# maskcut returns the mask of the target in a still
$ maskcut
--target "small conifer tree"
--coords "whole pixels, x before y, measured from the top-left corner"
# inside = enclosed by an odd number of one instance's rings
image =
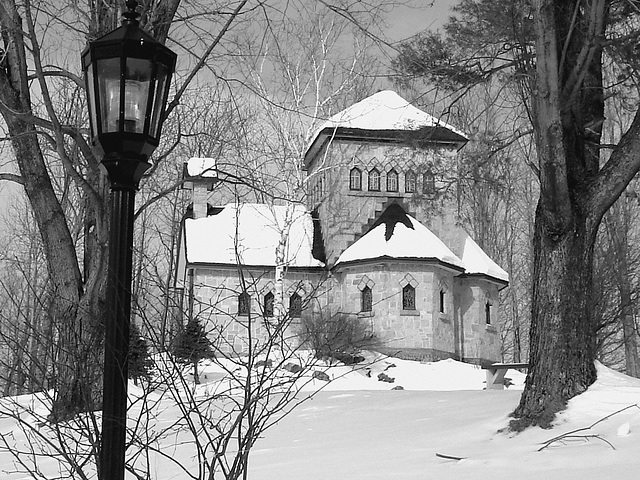
[[[178,334],[174,340],[173,349],[173,355],[179,360],[193,365],[194,383],[199,384],[198,363],[201,360],[213,357],[213,350],[209,339],[203,326],[197,318],[192,318],[187,324],[183,331]]]
[[[130,328],[129,354],[128,359],[128,378],[133,379],[136,386],[140,378],[149,379],[153,368],[153,362],[150,356],[147,342],[141,335],[140,330],[135,323],[131,323]]]

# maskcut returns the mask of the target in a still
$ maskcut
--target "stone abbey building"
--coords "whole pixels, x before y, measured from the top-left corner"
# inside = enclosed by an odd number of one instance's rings
[[[206,321],[220,349],[234,355],[245,352],[250,332],[255,342],[274,331],[273,319],[284,313],[294,320],[289,333],[294,339],[297,320],[308,315],[323,315],[333,319],[355,318],[365,323],[377,336],[376,349],[385,353],[426,360],[453,358],[476,363],[500,361],[499,308],[500,290],[508,285],[508,276],[456,222],[455,182],[448,182],[446,172],[455,171],[456,155],[468,140],[460,131],[416,108],[392,91],[382,91],[333,116],[319,130],[305,154],[304,165],[309,187],[306,205],[274,205],[243,203],[217,197],[212,186],[218,181],[213,163],[203,159],[192,159],[186,168],[188,185],[192,190],[193,212],[183,223],[179,249],[177,286],[183,289],[190,312]]]

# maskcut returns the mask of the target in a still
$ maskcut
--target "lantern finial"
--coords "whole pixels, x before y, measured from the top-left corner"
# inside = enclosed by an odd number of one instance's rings
[[[138,19],[141,15],[136,11],[138,4],[137,0],[127,0],[126,3],[127,11],[123,13],[123,24],[134,24],[139,25]]]

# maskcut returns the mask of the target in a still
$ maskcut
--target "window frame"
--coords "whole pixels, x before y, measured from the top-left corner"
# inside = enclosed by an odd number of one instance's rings
[[[275,296],[273,292],[269,291],[264,295],[263,300],[263,316],[266,318],[271,318],[274,316],[274,312]]]
[[[375,167],[368,171],[368,191],[379,192],[380,190],[380,177],[381,175],[379,170]]]
[[[360,290],[361,296],[361,307],[360,312],[365,313],[369,313],[373,311],[372,307],[373,305],[372,289],[367,284]]]
[[[423,173],[423,178],[422,193],[427,195],[431,195],[435,194],[436,190],[435,185],[435,175],[431,168]]]
[[[237,299],[238,303],[238,316],[249,316],[251,311],[251,296],[248,292],[244,291],[239,294]]]
[[[490,300],[486,300],[485,303],[485,325],[488,327],[493,325],[492,321],[492,317],[491,313],[492,307]]]
[[[349,190],[356,191],[362,191],[362,170],[357,167],[353,167],[349,173]],[[353,180],[357,180],[357,186],[355,186],[355,181]]]
[[[399,192],[399,175],[397,171],[393,168],[387,172],[386,185],[388,192]]]
[[[289,296],[289,318],[301,318],[302,314],[302,296],[297,292],[295,292]]]
[[[407,283],[406,285],[402,287],[402,310],[407,311],[417,311],[416,304],[416,289],[411,283]]]
[[[413,170],[408,170],[405,175],[405,193],[416,193],[417,177]]]

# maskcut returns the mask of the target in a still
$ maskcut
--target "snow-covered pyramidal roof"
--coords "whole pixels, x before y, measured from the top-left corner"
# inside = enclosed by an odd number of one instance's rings
[[[398,204],[392,204],[381,215],[368,232],[349,247],[341,254],[336,264],[337,265],[364,260],[388,258],[430,260],[437,261],[462,272],[464,271],[464,262],[457,256],[434,234],[430,230],[404,211]]]
[[[459,148],[467,141],[467,137],[461,131],[446,123],[413,106],[395,92],[388,90],[377,93],[357,103],[334,115],[321,125],[305,155],[305,165],[308,166],[313,159],[327,143],[333,139],[352,140],[386,143],[402,143],[419,141],[453,145]]]
[[[184,231],[184,238],[187,262],[205,264],[261,266],[276,266],[276,249],[281,239],[286,237],[286,247],[284,257],[285,265],[289,267],[322,267],[323,263],[313,257],[312,253],[313,243],[313,220],[304,207],[299,205],[281,206],[272,206],[261,204],[227,204],[219,213],[202,218],[185,220]]]
[[[434,261],[459,271],[460,274],[486,276],[505,284],[509,282],[509,275],[491,259],[463,229],[459,229],[458,234],[461,252],[457,255],[441,240],[425,226],[410,215],[398,204],[391,204],[380,216],[367,233],[346,249],[339,257],[336,266],[367,260],[380,259],[402,259]]]
[[[440,126],[465,137],[463,133],[454,127],[415,107],[395,92],[390,90],[385,90],[372,95],[340,112],[334,115],[319,128],[334,127],[342,127],[371,130],[417,130],[424,127],[431,127]]]

